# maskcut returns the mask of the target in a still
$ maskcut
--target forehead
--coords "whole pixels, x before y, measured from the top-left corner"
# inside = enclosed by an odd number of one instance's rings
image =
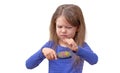
[[[67,20],[66,20],[64,16],[59,16],[56,20],[56,25],[70,25]]]

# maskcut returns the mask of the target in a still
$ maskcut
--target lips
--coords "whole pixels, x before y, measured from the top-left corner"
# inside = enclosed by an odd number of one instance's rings
[[[59,35],[62,37],[67,38],[67,35]]]

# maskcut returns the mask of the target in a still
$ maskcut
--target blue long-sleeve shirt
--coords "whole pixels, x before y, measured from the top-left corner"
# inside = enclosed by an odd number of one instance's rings
[[[78,51],[74,53],[75,52],[72,52],[69,48],[58,45],[57,46],[55,51],[57,52],[55,53],[58,53],[62,51],[69,51],[71,53],[71,57],[66,59],[63,59],[59,58],[56,60],[49,60],[49,73],[82,73],[83,66],[84,62],[84,60],[88,62],[88,63],[92,65],[97,63],[98,59],[98,57],[91,49],[88,45],[87,43],[84,43],[83,47],[78,46]],[[53,47],[54,43],[53,41],[48,41],[43,47],[29,58],[26,60],[26,66],[28,69],[32,69],[38,66],[45,58],[45,57],[42,52],[42,50],[44,47],[51,48]]]

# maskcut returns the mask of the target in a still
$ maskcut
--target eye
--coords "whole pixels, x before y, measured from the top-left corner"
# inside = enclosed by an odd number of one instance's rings
[[[65,28],[71,29],[72,27],[73,26],[68,26]]]
[[[57,26],[57,28],[62,28],[62,26]]]

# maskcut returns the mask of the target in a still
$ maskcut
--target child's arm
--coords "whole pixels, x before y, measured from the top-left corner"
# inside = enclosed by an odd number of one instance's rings
[[[39,65],[43,60],[45,57],[42,53],[42,51],[40,50],[38,51],[34,54],[27,60],[26,61],[26,66],[28,69],[32,69]]]
[[[52,48],[52,47],[54,43],[52,41],[48,41],[41,49],[41,50],[38,51],[29,58],[26,60],[26,66],[28,69],[32,69],[36,67],[46,58],[42,52],[42,49],[46,47],[51,48]]]
[[[78,55],[85,60],[90,64],[92,65],[97,63],[98,59],[98,56],[91,50],[89,46],[85,43],[83,47],[80,47],[79,45],[78,49],[77,53],[76,51],[77,55]]]

